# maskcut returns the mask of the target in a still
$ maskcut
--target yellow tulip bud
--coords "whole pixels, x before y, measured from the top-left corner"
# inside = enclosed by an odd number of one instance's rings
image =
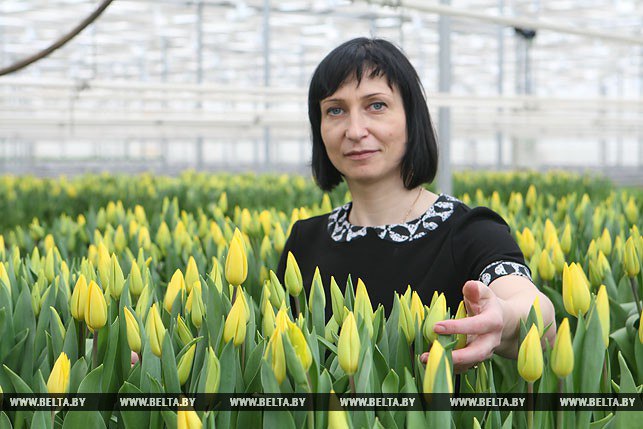
[[[51,249],[46,253],[45,264],[45,274],[48,281],[50,283],[53,281],[55,273],[54,270],[54,253],[53,249]]]
[[[371,302],[365,285],[362,280],[358,278],[354,304],[353,308],[355,316],[363,318],[370,338],[372,338],[373,332],[373,315],[374,315]]]
[[[177,429],[202,429],[203,425],[201,420],[196,412],[192,410],[183,410],[179,409],[177,412]]]
[[[572,244],[571,229],[570,223],[566,223],[561,237],[560,244],[561,248],[565,255],[567,255],[570,253]]]
[[[286,362],[285,353],[282,336],[285,331],[281,329],[277,328],[271,336],[266,349],[266,358],[270,353],[270,361],[273,372],[278,383],[281,384],[286,376]]]
[[[218,392],[220,381],[220,363],[212,347],[208,347],[206,357],[207,361],[206,380],[204,388],[205,393],[213,394]]]
[[[344,314],[343,310],[344,306],[344,297],[340,289],[335,280],[334,276],[331,276],[330,288],[331,294],[331,301],[333,313],[333,317],[337,325],[340,326],[343,322],[343,318]]]
[[[84,321],[84,311],[87,298],[88,287],[85,276],[81,273],[77,281],[75,286],[71,297],[71,301],[70,310],[73,318],[78,321]]]
[[[132,261],[129,277],[129,291],[135,296],[139,296],[142,292],[144,286],[143,284],[142,275],[137,263],[136,260]]]
[[[612,247],[612,243],[611,236],[607,228],[604,228],[604,229],[601,236],[598,240],[598,248],[607,256],[611,255]]]
[[[137,314],[141,320],[146,320],[146,316],[150,305],[150,288],[146,285],[141,293],[137,302],[135,310]]]
[[[114,245],[117,251],[120,253],[124,250],[127,245],[127,240],[122,225],[118,225],[118,226],[115,232],[114,239]]]
[[[284,278],[286,289],[291,296],[296,297],[300,294],[303,288],[303,282],[301,273],[298,265],[296,260],[294,256],[291,252],[288,252],[286,268]]]
[[[168,313],[171,313],[174,302],[179,294],[181,294],[181,300],[183,300],[183,295],[186,289],[185,282],[182,272],[178,268],[174,273],[170,281],[167,286],[163,306]]]
[[[552,260],[556,273],[562,273],[565,263],[565,259],[563,251],[561,248],[560,244],[556,243],[551,248],[552,256]]]
[[[331,398],[330,400],[334,402],[335,407],[328,411],[328,429],[349,429],[348,417],[346,411],[342,409],[340,405],[338,404],[338,400],[333,389],[330,390]],[[333,410],[336,406],[340,410]]]
[[[196,328],[200,328],[202,324],[202,320],[205,313],[205,307],[203,302],[202,295],[201,287],[196,285],[200,285],[200,282],[196,282],[195,286],[189,296],[193,296],[192,303],[190,311],[191,319],[193,324]]]
[[[635,224],[638,222],[639,218],[639,213],[638,208],[633,197],[630,197],[624,210],[624,212],[629,223],[630,224]]]
[[[93,331],[100,329],[107,323],[107,306],[104,295],[96,282],[92,281],[91,280],[88,288],[86,301],[84,309],[84,314],[86,325]]]
[[[467,334],[456,334],[456,341],[455,350],[460,349],[466,346],[467,340]],[[466,308],[464,302],[465,301],[460,301],[455,317],[456,321],[458,319],[466,318],[467,316]]]
[[[265,338],[272,336],[275,329],[275,323],[276,323],[274,311],[272,306],[269,300],[266,300],[262,308],[262,332]]]
[[[260,248],[260,255],[261,259],[265,261],[269,258],[272,253],[273,246],[268,235],[265,235],[262,240]]]
[[[537,201],[537,195],[536,190],[534,185],[533,184],[529,186],[525,199],[525,205],[532,210],[534,209]]]
[[[124,307],[124,312],[125,316],[127,337],[128,344],[131,350],[139,354],[141,350],[141,343],[140,330],[138,322],[128,307]]]
[[[416,323],[405,299],[399,299],[400,305],[399,324],[402,331],[408,344],[410,344],[414,341],[415,337],[416,329]]]
[[[571,316],[578,317],[579,312],[584,315],[588,311],[590,304],[590,294],[588,285],[582,272],[582,268],[573,262],[569,267],[565,264],[563,272],[563,280],[562,291],[564,307]]]
[[[0,234],[0,260],[4,260],[6,256],[5,243],[4,238],[2,234]]]
[[[425,314],[424,310],[424,306],[419,296],[416,291],[413,291],[411,298],[411,302],[410,309],[414,319],[418,321],[418,326],[422,326],[424,320]]]
[[[312,354],[301,329],[295,323],[289,322],[287,332],[288,337],[295,351],[295,353],[301,364],[304,370],[307,371],[312,363]]]
[[[163,221],[158,228],[157,233],[155,237],[155,242],[161,250],[165,251],[172,243],[172,239],[170,231],[168,225]]]
[[[235,229],[233,237],[230,243],[225,266],[225,276],[228,283],[236,286],[241,284],[246,280],[247,274],[247,256],[246,256],[244,240],[239,230]]]
[[[177,331],[179,339],[183,346],[186,346],[189,342],[193,340],[193,337],[191,332],[181,315],[179,314],[177,317]]]
[[[605,285],[601,285],[596,296],[596,308],[598,315],[601,327],[602,333],[602,337],[606,348],[609,344],[610,324],[610,318],[609,301]]]
[[[284,232],[282,228],[281,223],[277,222],[275,225],[273,232],[273,242],[276,253],[281,253],[284,248],[286,239]]]
[[[188,295],[192,290],[194,283],[200,281],[198,269],[196,262],[193,256],[190,256],[186,270],[185,279],[185,285],[187,289]]]
[[[108,250],[104,243],[100,242],[97,247],[98,251],[98,260],[97,258],[98,266],[98,271],[100,280],[103,287],[106,288],[109,286],[109,275],[111,262],[111,258]]]
[[[555,273],[555,268],[552,261],[549,255],[549,250],[542,250],[538,263],[538,273],[542,280],[547,282],[551,281],[554,277]]]
[[[308,302],[308,306],[311,311],[316,305],[320,305],[324,310],[326,303],[326,298],[322,280],[320,272],[318,267],[316,267],[313,277]],[[315,294],[320,294],[318,299]]]
[[[146,333],[149,339],[152,352],[158,357],[160,358],[162,354],[162,346],[166,331],[158,311],[156,302],[154,303],[150,309],[147,317],[146,326]]]
[[[11,285],[8,274],[5,267],[4,263],[0,261],[0,283],[2,283],[6,289],[9,296],[11,296]]]
[[[246,335],[246,325],[248,318],[247,310],[244,301],[242,297],[237,296],[237,297],[225,321],[224,328],[224,342],[226,343],[233,340],[235,346],[239,346],[244,342]]]
[[[434,340],[431,347],[425,370],[425,374],[423,384],[423,393],[431,394],[434,393],[453,393],[453,388],[450,364],[445,354],[445,350],[438,340]],[[441,392],[440,389],[436,389],[435,382],[439,374],[438,372],[442,363],[443,363],[446,376],[448,392]]]
[[[118,299],[122,292],[125,282],[123,273],[115,254],[112,254],[110,264],[109,278],[108,282],[111,295],[114,299]]]
[[[555,341],[551,355],[551,367],[554,373],[560,378],[564,378],[572,372],[574,367],[574,355],[568,318],[564,318],[558,329]]]
[[[344,319],[341,329],[338,342],[337,351],[340,366],[346,374],[351,375],[356,373],[358,366],[361,344],[358,331],[357,326],[353,312],[349,312],[347,316]]]
[[[423,332],[424,338],[428,341],[426,342],[432,343],[438,338],[438,334],[433,331],[435,323],[446,319],[446,299],[443,293],[440,293],[434,303],[433,302],[424,321]]]
[[[196,344],[193,344],[181,357],[177,365],[177,370],[180,386],[184,385],[189,377],[192,367],[195,352]]]
[[[517,361],[518,372],[522,378],[528,382],[532,383],[542,376],[543,366],[543,358],[538,329],[535,325],[532,325],[527,335],[520,346]]]
[[[62,352],[55,362],[47,382],[47,391],[51,394],[66,394],[69,387],[71,364],[69,359],[65,352]]]
[[[634,241],[632,237],[629,237],[625,244],[625,248],[623,254],[623,262],[626,274],[631,278],[635,277],[639,274],[640,270],[640,265]]]
[[[33,285],[31,292],[31,303],[33,311],[35,316],[38,317],[39,314],[41,309],[41,293],[40,284],[41,283],[37,282]]]

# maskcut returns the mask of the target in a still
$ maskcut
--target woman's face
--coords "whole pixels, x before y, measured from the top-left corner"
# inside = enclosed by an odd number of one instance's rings
[[[321,113],[321,135],[330,160],[337,170],[342,173],[349,184],[353,181],[365,184],[394,180],[402,181],[400,170],[401,161],[405,153],[407,140],[406,119],[402,98],[396,87],[390,88],[385,76],[370,78],[366,71],[358,87],[356,79],[343,84],[335,93],[320,101]]]

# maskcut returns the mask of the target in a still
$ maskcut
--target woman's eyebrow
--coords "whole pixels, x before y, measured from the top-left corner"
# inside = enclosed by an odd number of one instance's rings
[[[377,93],[372,93],[361,96],[360,99],[366,99],[375,97],[380,96],[390,96],[390,94],[388,94],[380,92],[375,92]],[[344,99],[342,98],[329,98],[321,100],[321,103],[338,102],[344,101]]]

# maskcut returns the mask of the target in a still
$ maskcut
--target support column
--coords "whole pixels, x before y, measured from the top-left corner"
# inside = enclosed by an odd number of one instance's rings
[[[452,169],[450,156],[451,136],[451,116],[450,107],[443,106],[439,108],[439,121],[438,125],[439,143],[439,163],[437,181],[438,191],[443,193],[452,194],[453,190],[452,179]],[[449,93],[451,88],[451,48],[450,44],[451,24],[451,17],[442,14],[439,19],[439,93]],[[450,5],[450,0],[441,0],[439,4]]]

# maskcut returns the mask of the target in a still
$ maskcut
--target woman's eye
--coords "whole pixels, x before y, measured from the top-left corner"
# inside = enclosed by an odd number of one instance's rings
[[[385,104],[381,102],[374,102],[376,103],[372,103],[371,106],[372,109],[377,111],[382,110],[385,108]]]
[[[327,108],[327,113],[332,116],[336,116],[341,114],[342,113],[342,109],[337,107],[332,107],[328,109]]]

